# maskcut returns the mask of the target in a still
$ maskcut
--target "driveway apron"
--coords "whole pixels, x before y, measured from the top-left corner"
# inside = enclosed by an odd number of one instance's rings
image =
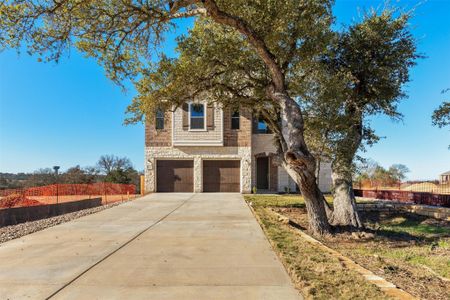
[[[14,240],[0,244],[0,299],[300,299],[286,272],[240,194],[230,193],[198,194],[169,193],[151,195]]]

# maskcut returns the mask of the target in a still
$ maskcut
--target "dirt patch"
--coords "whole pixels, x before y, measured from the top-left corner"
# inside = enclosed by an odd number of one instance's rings
[[[36,206],[44,204],[34,199],[30,199],[21,194],[11,194],[7,196],[6,196],[1,199],[0,200],[0,209],[3,208],[21,207],[28,206]]]
[[[450,282],[442,278],[450,276],[450,222],[406,213],[367,212],[362,214],[363,221],[367,229],[365,234],[355,233],[338,233],[334,236],[321,238],[321,242],[345,255],[359,264],[396,285],[400,288],[421,299],[450,299]],[[297,207],[290,207],[286,208],[278,207],[273,209],[288,217],[306,229],[308,225],[306,209]]]
[[[300,290],[305,299],[392,299],[374,285],[366,281],[363,276],[355,271],[345,267],[342,261],[330,254],[320,249],[318,245],[307,242],[299,235],[295,228],[278,220],[276,215],[271,209],[263,207],[255,207],[254,209],[259,221],[272,245],[288,271],[296,288]]]

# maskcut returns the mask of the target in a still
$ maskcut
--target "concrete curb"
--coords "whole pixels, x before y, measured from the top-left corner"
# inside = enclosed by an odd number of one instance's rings
[[[405,300],[418,299],[413,296],[407,292],[395,286],[394,284],[375,274],[371,271],[361,266],[349,258],[343,255],[339,252],[332,249],[310,236],[300,229],[299,230],[300,225],[285,216],[282,215],[272,209],[271,211],[277,216],[279,220],[288,224],[294,227],[298,232],[301,237],[308,242],[312,243],[316,245],[336,258],[343,263],[344,266],[359,273],[369,282],[377,286],[386,294],[397,299]]]

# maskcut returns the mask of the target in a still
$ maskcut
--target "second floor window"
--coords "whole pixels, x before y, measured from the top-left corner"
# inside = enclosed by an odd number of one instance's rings
[[[240,129],[240,116],[239,111],[236,111],[231,114],[231,129]]]
[[[205,104],[191,103],[189,108],[190,114],[190,129],[205,129]]]
[[[155,125],[156,129],[164,129],[164,111],[163,111],[159,109],[156,111],[155,120]]]
[[[257,129],[257,133],[264,134],[266,134],[271,133],[271,132],[266,123],[261,117],[258,121]]]

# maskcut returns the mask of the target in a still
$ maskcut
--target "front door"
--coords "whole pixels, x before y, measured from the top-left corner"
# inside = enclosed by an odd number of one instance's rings
[[[269,187],[269,179],[268,181],[269,175],[269,161],[268,157],[258,157],[257,160],[256,170],[257,174],[257,189],[267,190]]]

